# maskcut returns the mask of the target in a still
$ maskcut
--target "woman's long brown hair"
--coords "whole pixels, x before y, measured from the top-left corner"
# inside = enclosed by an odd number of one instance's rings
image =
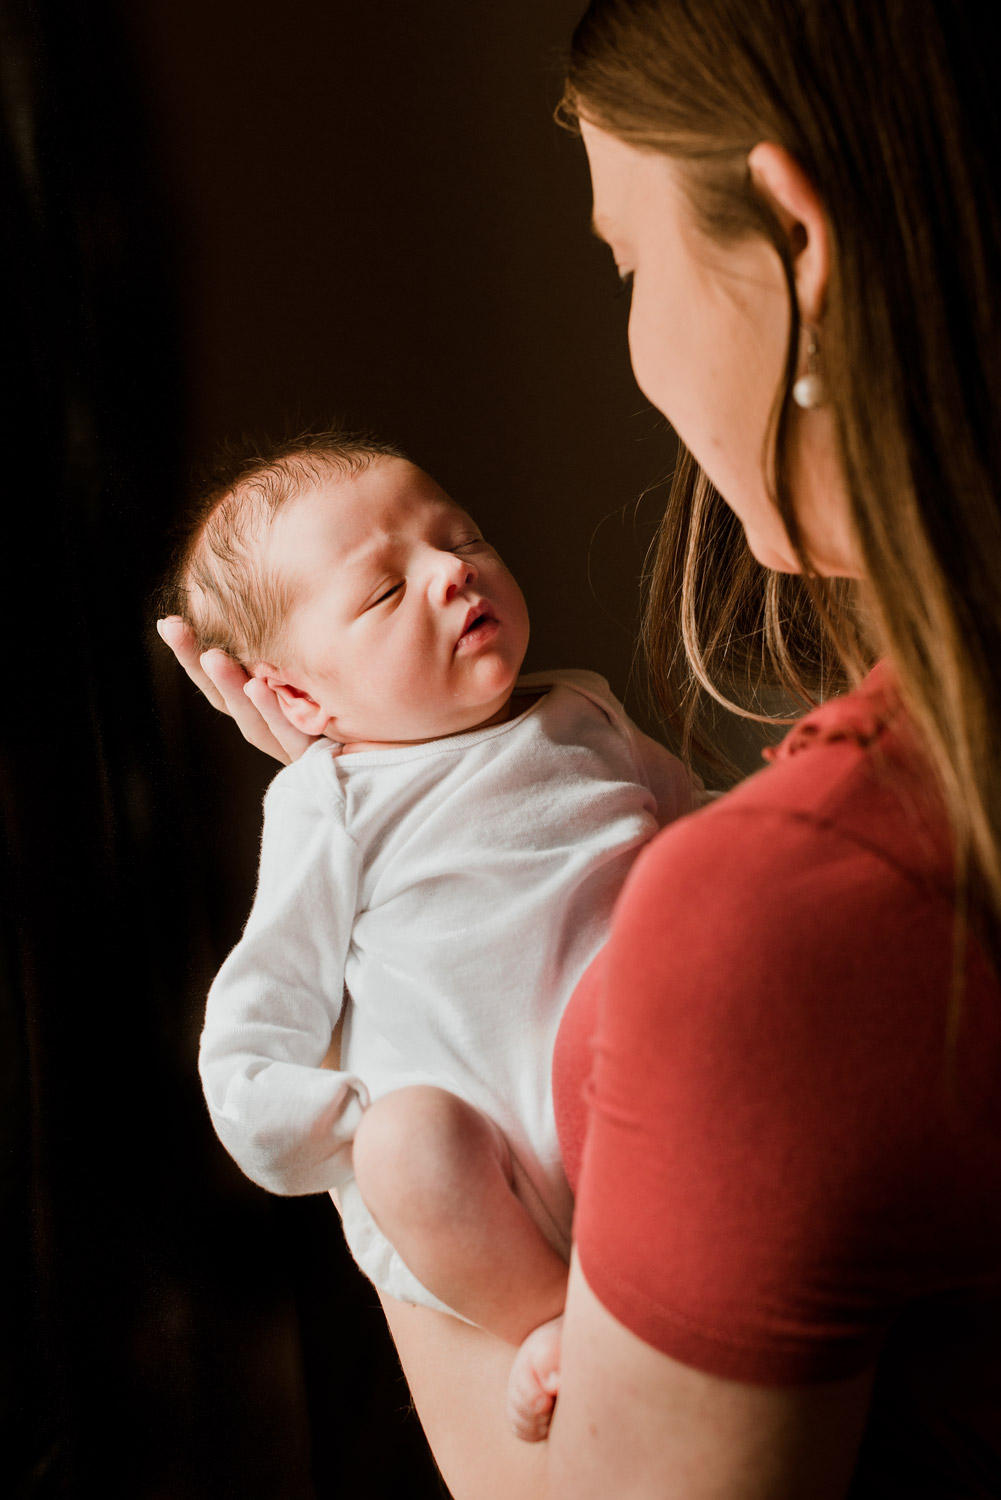
[[[779,143],[803,166],[825,204],[832,268],[822,329],[823,372],[867,582],[864,615],[851,585],[812,578],[806,557],[802,577],[772,575],[751,558],[739,526],[690,455],[682,453],[653,564],[644,636],[651,672],[668,719],[697,747],[703,710],[715,695],[760,709],[774,685],[808,700],[855,682],[877,649],[888,654],[940,782],[952,820],[963,898],[982,919],[996,957],[1001,929],[1001,421],[1001,206],[996,165],[1001,156],[993,7],[969,0],[593,0],[573,38],[564,108],[632,144],[680,159],[691,204],[705,232],[720,240],[758,233],[770,237],[786,271],[791,313],[787,369],[775,405],[766,474],[791,540],[800,549],[787,477],[786,437],[801,325],[785,238],[751,185],[746,156],[758,141]]]

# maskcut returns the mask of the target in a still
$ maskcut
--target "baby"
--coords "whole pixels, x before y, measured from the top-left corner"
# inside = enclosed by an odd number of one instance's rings
[[[513,1419],[524,1437],[543,1434],[555,1395],[572,1207],[555,1132],[549,1071],[557,1025],[578,979],[605,940],[615,899],[638,852],[664,823],[692,809],[700,791],[677,760],[633,727],[601,678],[583,671],[519,675],[530,634],[525,603],[515,580],[470,518],[428,476],[386,445],[325,433],[247,461],[211,491],[176,570],[177,606],[205,650],[220,646],[273,690],[289,722],[317,740],[298,761],[280,772],[266,795],[258,889],[244,933],[210,988],[199,1067],[215,1131],[248,1177],[273,1192],[336,1194],[352,1255],[379,1289],[397,1298],[453,1312],[517,1346],[536,1329],[516,1367]],[[340,1067],[323,1065],[340,1020]]]

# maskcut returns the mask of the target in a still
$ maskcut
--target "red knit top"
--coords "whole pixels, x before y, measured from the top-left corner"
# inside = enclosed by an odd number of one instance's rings
[[[610,942],[583,979],[567,1011],[557,1043],[554,1073],[559,1134],[577,1201],[575,1236],[584,1275],[605,1308],[642,1339],[684,1363],[728,1378],[779,1386],[824,1382],[878,1365],[876,1395],[853,1495],[1001,1495],[1001,989],[978,949],[969,945],[958,1032],[950,1042],[950,987],[955,933],[952,848],[944,815],[888,669],[880,666],[857,691],[808,715],[773,754],[773,764],[712,805],[665,830],[641,857],[621,898]]]

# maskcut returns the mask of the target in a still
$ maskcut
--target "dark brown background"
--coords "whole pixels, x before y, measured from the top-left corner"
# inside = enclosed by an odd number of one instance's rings
[[[586,662],[625,685],[630,655],[638,548],[632,533],[631,505],[644,486],[664,472],[671,452],[665,429],[632,382],[624,337],[626,311],[608,250],[588,235],[589,187],[582,145],[552,123],[564,49],[579,0],[508,0],[502,5],[384,3],[194,4],[192,0],[148,0],[130,13],[131,42],[174,211],[182,297],[189,445],[196,454],[242,429],[345,415],[396,438],[487,524],[522,579],[536,620],[535,663]]]
[[[252,893],[261,792],[272,770],[197,699],[150,631],[150,596],[165,565],[187,468],[224,437],[341,417],[399,441],[480,519],[521,580],[534,618],[530,666],[579,665],[602,670],[621,694],[630,680],[640,565],[664,491],[638,498],[670,468],[672,441],[629,377],[623,305],[608,252],[588,235],[589,197],[581,145],[552,124],[562,55],[580,0],[239,3],[234,0],[67,0],[59,6],[0,0],[5,276],[2,286],[8,540],[3,559],[9,730],[3,752],[2,1143],[0,1189],[7,1261],[0,1284],[0,1491],[13,1496],[125,1496],[132,1500],[437,1494],[371,1295],[346,1259],[327,1200],[274,1200],[243,1181],[210,1133],[194,1070],[204,988],[239,929]]]

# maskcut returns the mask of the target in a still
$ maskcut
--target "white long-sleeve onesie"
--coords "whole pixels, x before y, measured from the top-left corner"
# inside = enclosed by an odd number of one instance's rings
[[[367,1101],[412,1083],[430,1083],[453,1091],[497,1121],[510,1143],[519,1194],[549,1240],[567,1253],[572,1203],[559,1157],[549,1076],[556,1028],[577,981],[606,938],[614,902],[638,851],[662,825],[692,808],[699,794],[679,761],[633,726],[601,677],[583,671],[525,675],[516,691],[546,695],[507,723],[414,746],[338,755],[322,741],[277,776],[266,794],[258,890],[244,933],[211,987],[200,1051],[200,1072],[216,1133],[248,1176],[271,1191],[293,1195],[338,1188],[348,1244],[375,1285],[397,1297],[439,1307],[384,1240],[365,1210],[351,1176],[351,1140]],[[340,1073],[319,1067],[344,1004]]]

